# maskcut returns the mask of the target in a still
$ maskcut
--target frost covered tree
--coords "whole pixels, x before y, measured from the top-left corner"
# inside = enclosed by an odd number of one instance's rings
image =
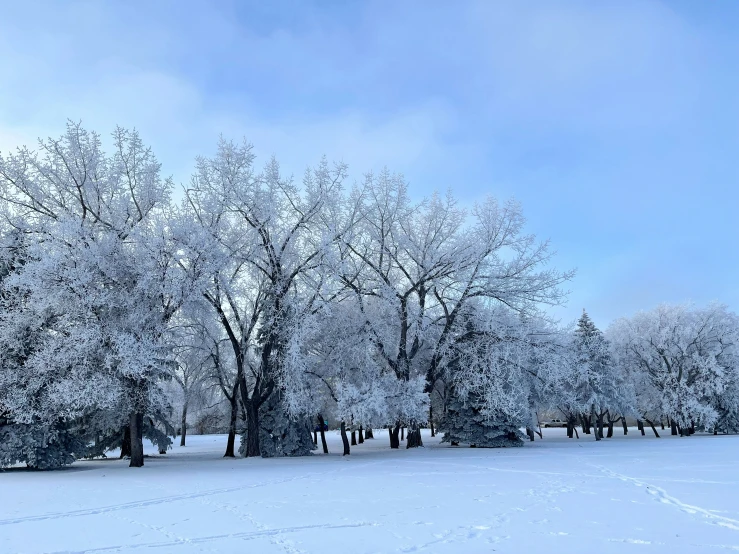
[[[279,164],[273,159],[259,172],[255,167],[251,145],[221,141],[214,158],[200,158],[187,195],[194,218],[202,228],[207,248],[221,253],[221,260],[212,266],[210,284],[204,292],[204,298],[227,336],[233,352],[241,402],[246,412],[246,428],[243,451],[246,456],[270,455],[260,447],[260,419],[264,417],[263,407],[282,412],[272,420],[289,427],[306,416],[310,396],[307,392],[302,358],[288,353],[302,351],[300,327],[331,283],[326,277],[325,262],[344,229],[338,205],[342,197],[341,183],[345,175],[345,166],[330,167],[325,161],[313,170],[307,171],[300,187],[280,174]],[[287,428],[280,431],[273,427],[269,433],[291,440],[293,434]],[[307,453],[304,449],[281,445],[278,452]],[[276,393],[276,401],[269,400]]]
[[[457,444],[461,442],[480,447],[522,446],[520,427],[527,424],[529,404],[527,380],[524,374],[528,369],[529,347],[527,331],[516,316],[507,308],[491,310],[479,305],[469,317],[465,336],[458,339],[448,354],[452,357],[448,362],[451,378],[451,390],[446,412],[439,426],[444,432],[443,441]]]
[[[35,331],[34,347],[3,373],[2,402],[14,421],[24,423],[79,425],[87,438],[121,433],[127,426],[131,447],[131,466],[143,466],[143,432],[156,418],[165,418],[169,406],[160,385],[169,375],[170,349],[163,339],[169,321],[191,291],[181,276],[176,244],[177,227],[166,219],[171,182],[160,177],[160,166],[149,149],[144,146],[137,133],[118,128],[113,135],[113,155],[104,154],[99,136],[71,122],[62,138],[39,141],[38,152],[23,148],[0,159],[0,198],[7,224],[28,237],[28,259],[20,271],[7,278],[7,284],[23,302],[2,313],[0,339],[16,346],[27,328]]]
[[[72,463],[76,457],[85,453],[85,444],[78,436],[78,426],[53,419],[27,418],[18,413],[17,406],[14,372],[23,365],[34,350],[40,337],[38,331],[22,323],[13,327],[14,334],[0,336],[0,434],[0,467],[12,465],[21,462],[32,468],[43,469],[55,468]],[[11,229],[0,236],[0,321],[7,322],[8,315],[20,313],[26,301],[25,296],[15,287],[9,284],[9,277],[21,271],[28,259],[26,241],[22,232]],[[35,403],[40,401],[38,393],[30,396]]]
[[[633,391],[620,366],[614,362],[609,343],[584,310],[578,321],[571,340],[572,360],[571,371],[564,373],[564,380],[559,384],[563,390],[570,392],[569,413],[573,410],[578,411],[583,421],[583,430],[589,433],[589,422],[592,417],[595,427],[595,440],[604,439],[604,426],[608,417],[609,432],[612,436],[612,425],[628,415],[634,415],[633,400]]]
[[[652,414],[654,418],[668,417],[673,426],[673,434],[688,435],[696,429],[713,430],[716,426],[733,427],[733,416],[736,412],[737,347],[739,332],[738,318],[723,305],[711,304],[705,307],[663,304],[648,312],[641,312],[630,318],[620,319],[611,326],[609,333],[619,362],[628,374],[630,381],[637,384],[637,403],[642,414]]]
[[[357,194],[359,211],[363,215],[349,243],[350,260],[343,281],[356,291],[360,308],[365,311],[368,331],[371,335],[378,357],[391,369],[407,391],[409,401],[404,404],[405,413],[394,414],[396,418],[409,424],[408,448],[421,445],[419,423],[428,419],[428,395],[449,368],[443,364],[447,350],[464,334],[463,315],[472,301],[481,300],[507,306],[521,313],[531,311],[539,304],[557,304],[564,297],[558,286],[571,275],[545,268],[551,256],[547,243],[538,244],[533,236],[523,234],[524,219],[516,202],[501,205],[492,198],[477,204],[469,214],[460,208],[453,197],[436,195],[420,202],[411,202],[403,178],[385,171],[377,176],[369,175]]]
[[[556,389],[569,362],[566,336],[541,314],[533,313],[525,315],[502,305],[487,305],[479,299],[470,304],[469,312],[461,315],[466,329],[446,352],[446,359],[442,361],[451,370],[447,372],[448,386],[447,410],[439,425],[445,433],[443,440],[455,443],[463,442],[480,446],[518,446],[522,445],[520,429],[525,428],[530,440],[534,440],[538,412],[543,409],[549,409],[557,402]]]

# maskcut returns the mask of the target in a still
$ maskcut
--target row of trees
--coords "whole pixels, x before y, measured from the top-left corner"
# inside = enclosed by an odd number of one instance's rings
[[[575,331],[555,326],[541,310],[565,300],[561,287],[573,274],[550,269],[550,247],[524,232],[520,206],[488,199],[465,212],[451,195],[413,201],[401,176],[384,171],[348,188],[346,167],[325,162],[306,171],[299,185],[282,174],[274,158],[259,170],[250,145],[221,141],[213,158],[199,158],[191,181],[176,201],[173,182],[160,176],[160,165],[135,132],[115,130],[112,154],[104,154],[99,137],[70,122],[63,137],[0,157],[0,466],[23,462],[34,467],[55,467],[120,446],[135,467],[143,464],[143,438],[150,438],[165,452],[173,435],[172,390],[180,389],[180,426],[184,445],[189,407],[204,395],[225,407],[229,434],[225,455],[234,457],[239,433],[243,456],[290,456],[307,454],[315,447],[309,431],[328,414],[340,423],[347,453],[346,430],[389,425],[391,446],[398,448],[400,426],[408,425],[407,447],[422,446],[420,426],[437,422],[446,440],[488,446],[521,445],[520,427],[533,439],[538,412],[556,409],[601,437],[604,428],[631,416],[651,423],[667,418],[679,433],[697,429],[735,431],[737,424],[737,320],[725,307],[665,306],[614,324],[604,336],[584,314]]]

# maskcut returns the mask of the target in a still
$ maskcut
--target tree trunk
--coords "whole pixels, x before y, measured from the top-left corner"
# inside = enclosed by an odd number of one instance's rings
[[[245,457],[257,457],[261,456],[259,440],[259,421],[258,408],[252,400],[246,402],[245,408],[247,417],[246,420],[247,430],[246,437],[247,441],[246,448]]]
[[[236,429],[238,418],[238,380],[233,389],[231,398],[229,398],[231,408],[229,424],[229,428],[226,451],[223,457],[235,457],[235,445]]]
[[[661,430],[665,431],[665,423],[663,417],[661,417],[660,420]]]
[[[361,425],[358,431],[358,443],[361,444],[364,442],[364,437],[363,428]]]
[[[597,432],[599,439],[603,439],[604,437],[603,428],[604,430],[604,418],[602,413],[599,413],[597,417]]]
[[[129,467],[141,467],[144,465],[143,438],[142,434],[143,430],[143,414],[139,413],[131,413],[130,420],[131,456]]]
[[[365,432],[365,439],[374,439],[373,432],[372,428],[370,426]]]
[[[567,437],[571,439],[574,435],[573,432],[574,426],[570,420],[569,421],[568,419],[566,428],[567,430]],[[583,430],[584,432],[584,427]]]
[[[405,427],[403,426],[400,431],[400,441],[404,441],[405,439]]]
[[[313,435],[313,442],[314,446],[317,446],[318,442],[317,433],[318,433],[317,428],[314,428]]]
[[[355,446],[357,445],[356,432],[357,431],[353,430],[351,432],[351,446]]]
[[[340,425],[340,430],[343,446],[343,456],[350,455],[350,446],[348,438],[346,432],[346,428],[345,423],[343,420]]]
[[[644,426],[642,420],[637,420],[637,427],[640,432],[643,437],[645,434]]]
[[[407,438],[407,448],[414,448],[423,446],[422,440],[421,429],[419,425],[415,422],[412,422],[408,429]]]
[[[324,455],[329,453],[325,436],[324,421],[322,414],[319,413],[317,416],[319,427],[322,445]]]
[[[535,438],[534,432],[530,427],[526,427],[526,433],[529,438],[530,442],[534,442]]]
[[[622,423],[624,434],[625,435],[629,434],[628,433],[628,429],[627,425],[626,418],[625,416],[622,416]]]
[[[676,422],[672,419],[671,419],[669,423],[670,423],[671,431],[671,435],[676,436],[678,435],[678,430]]]
[[[586,417],[584,413],[580,415],[581,422],[581,426],[584,434],[591,434],[591,417],[589,416]]]
[[[120,458],[129,457],[131,456],[131,438],[130,425],[125,425],[123,435],[121,446]]]
[[[695,432],[695,424],[693,420],[691,420],[691,426],[689,432],[690,435],[693,435]]]
[[[436,434],[434,426],[433,417],[433,409],[431,403],[429,406],[429,423],[430,427],[431,437],[435,437]]]
[[[400,425],[396,423],[396,426],[392,429],[388,429],[389,431],[390,445],[391,449],[395,449],[399,448],[399,439]]]
[[[648,419],[646,419],[647,422],[650,426],[653,431],[656,438],[659,438],[660,436],[657,431],[653,422]]]
[[[183,447],[186,445],[187,419],[188,404],[185,402],[182,409],[181,420],[181,433],[180,446]]]
[[[607,427],[608,427],[606,438],[611,438],[613,437],[613,433],[614,425],[615,421],[609,420]]]

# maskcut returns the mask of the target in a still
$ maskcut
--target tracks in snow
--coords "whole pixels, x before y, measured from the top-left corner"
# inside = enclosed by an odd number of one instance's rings
[[[122,550],[151,549],[188,545],[194,545],[229,539],[252,540],[262,538],[276,537],[286,534],[309,530],[326,530],[365,527],[377,525],[370,522],[360,522],[344,524],[324,524],[288,527],[254,531],[232,533],[199,537],[195,538],[152,543],[128,544],[74,551],[69,550],[48,552],[44,554],[87,554],[111,552],[117,552]]]
[[[647,482],[615,472],[607,468],[593,464],[589,464],[605,475],[625,482],[629,482],[640,487],[645,487],[646,492],[652,496],[661,503],[672,506],[687,514],[694,516],[699,516],[698,518],[712,524],[727,528],[735,531],[739,531],[739,520],[718,515],[704,508],[697,506],[685,503],[667,493],[664,489]]]

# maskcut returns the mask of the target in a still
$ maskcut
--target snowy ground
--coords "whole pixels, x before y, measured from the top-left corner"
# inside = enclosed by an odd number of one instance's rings
[[[521,448],[488,450],[442,446],[426,434],[424,449],[390,451],[386,431],[378,431],[375,439],[353,448],[351,458],[334,454],[295,459],[222,459],[226,439],[221,436],[191,436],[187,448],[176,447],[165,456],[148,457],[144,469],[129,469],[126,462],[113,459],[77,463],[71,468],[54,472],[0,471],[0,553],[161,552],[193,553],[408,552],[599,553],[697,553],[739,551],[739,436],[697,436],[686,438],[640,436],[635,432],[596,444],[592,437],[568,441],[560,429],[545,430],[545,439]],[[329,437],[331,453],[340,453],[340,437],[331,431]]]

